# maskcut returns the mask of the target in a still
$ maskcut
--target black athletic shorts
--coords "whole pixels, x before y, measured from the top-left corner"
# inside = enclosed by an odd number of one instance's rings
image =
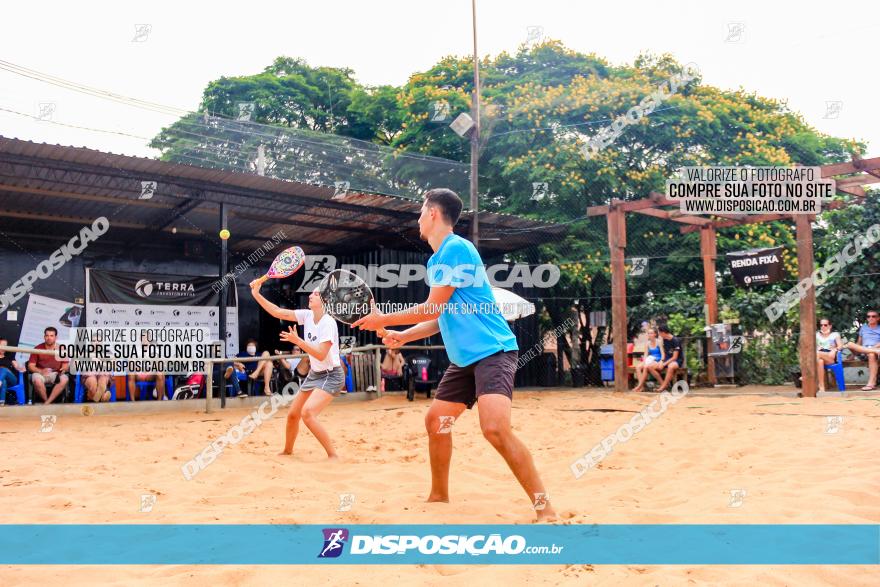
[[[476,402],[478,397],[485,394],[503,394],[512,400],[512,394],[517,367],[518,351],[500,351],[465,367],[459,367],[453,364],[448,367],[441,380],[436,393],[436,399],[452,402],[465,404],[470,410]]]

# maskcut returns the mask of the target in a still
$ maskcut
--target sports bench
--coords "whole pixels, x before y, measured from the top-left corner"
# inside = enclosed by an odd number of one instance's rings
[[[687,368],[679,368],[676,372],[673,382],[684,380],[689,386],[691,381],[691,370]],[[630,365],[627,369],[628,377],[628,383],[635,383],[635,367]],[[645,381],[656,381],[653,376],[649,376],[649,379]]]

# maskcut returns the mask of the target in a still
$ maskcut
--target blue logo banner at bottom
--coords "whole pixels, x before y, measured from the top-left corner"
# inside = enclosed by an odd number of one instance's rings
[[[880,564],[880,525],[338,525],[227,525],[223,524],[63,525],[0,525],[0,565],[47,564],[417,564],[534,564],[781,565],[803,565]]]

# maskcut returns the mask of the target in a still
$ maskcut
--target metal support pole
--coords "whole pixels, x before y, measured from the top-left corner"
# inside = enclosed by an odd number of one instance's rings
[[[220,289],[219,296],[219,338],[222,342],[222,356],[226,358],[227,354],[226,310],[227,308],[227,286],[231,283],[234,288],[234,281],[230,281]],[[227,272],[228,258],[227,239],[221,239],[220,268],[219,276],[221,280],[226,276]],[[225,203],[221,203],[219,222],[221,231],[227,229],[227,209]],[[221,392],[220,394],[221,408],[225,408],[226,398],[225,388],[221,375],[220,388]],[[208,376],[210,382],[213,371],[213,364],[212,371]]]
[[[470,205],[472,212],[471,239],[475,247],[479,250],[479,229],[478,178],[479,143],[481,134],[480,111],[480,96],[479,63],[477,47],[476,0],[472,0],[473,47],[474,71],[474,90],[472,98],[472,117],[475,124],[471,136],[471,163],[470,186]]]
[[[211,413],[213,410],[212,402],[213,396],[213,371],[214,363],[209,360],[206,363],[206,413]]]

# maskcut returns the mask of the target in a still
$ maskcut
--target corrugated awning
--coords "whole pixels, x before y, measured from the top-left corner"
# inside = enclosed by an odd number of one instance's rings
[[[5,233],[24,239],[64,238],[100,216],[108,216],[116,241],[157,247],[177,239],[217,241],[219,204],[227,204],[231,249],[248,251],[283,229],[287,242],[302,245],[310,253],[340,253],[381,248],[424,251],[428,248],[419,239],[417,223],[421,202],[394,196],[355,192],[334,195],[336,188],[247,174],[109,153],[86,148],[38,143],[0,136],[0,226]],[[480,231],[488,237],[479,244],[485,255],[500,255],[555,238],[565,232],[565,227],[505,214],[480,212]],[[469,232],[471,214],[465,211],[456,230],[465,235]],[[144,182],[156,182],[152,197],[143,196]]]

